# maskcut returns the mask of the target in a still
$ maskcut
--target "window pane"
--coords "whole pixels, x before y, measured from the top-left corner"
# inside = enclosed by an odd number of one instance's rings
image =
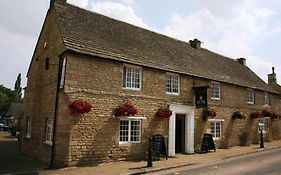
[[[128,141],[129,132],[128,127],[129,129],[129,121],[122,121],[121,119],[120,124],[119,140],[120,142],[124,142]]]
[[[179,76],[175,75],[166,75],[166,92],[176,94],[180,93],[179,92]]]
[[[212,82],[211,85],[211,98],[219,99],[220,97],[220,84],[215,82]]]
[[[128,67],[124,67],[123,74],[124,78],[123,76],[123,85],[124,83],[123,87],[128,88],[139,89],[140,87],[140,81],[141,77],[140,79],[141,74],[140,73],[140,69],[138,68]]]

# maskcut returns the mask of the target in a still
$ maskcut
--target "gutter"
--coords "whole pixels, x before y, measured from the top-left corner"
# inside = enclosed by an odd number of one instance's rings
[[[49,168],[54,168],[54,163],[56,156],[56,139],[55,141],[56,135],[57,121],[58,109],[58,105],[59,91],[61,75],[62,67],[63,57],[61,54],[59,57],[59,62],[57,78],[57,86],[56,91],[55,106],[54,115],[53,132],[52,142],[51,151],[51,158]]]

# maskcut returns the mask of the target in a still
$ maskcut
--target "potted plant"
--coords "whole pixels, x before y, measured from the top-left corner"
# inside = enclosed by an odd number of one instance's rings
[[[74,101],[69,105],[70,113],[70,114],[74,116],[75,115],[79,114],[83,114],[91,112],[93,108],[93,105],[90,103],[86,101],[80,100],[76,100]]]
[[[156,117],[167,118],[168,118],[172,115],[172,111],[167,107],[169,106],[165,107],[160,107],[156,113],[155,114]]]
[[[242,113],[242,112],[237,110],[237,111],[234,112],[232,116],[232,119],[246,119],[246,115]]]
[[[137,114],[138,114],[138,109],[134,106],[132,102],[128,101],[124,101],[119,107],[114,110],[114,116],[118,117],[121,116],[133,116]]]
[[[217,114],[215,110],[211,109],[207,109],[209,108],[203,110],[203,115],[202,113],[203,117],[203,120],[206,121],[208,117],[215,118]]]

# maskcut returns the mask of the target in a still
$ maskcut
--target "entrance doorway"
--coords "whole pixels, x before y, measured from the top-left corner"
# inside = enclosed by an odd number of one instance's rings
[[[186,154],[194,153],[194,111],[195,107],[193,106],[180,105],[176,104],[171,104],[170,107],[171,112],[172,110],[172,115],[169,119],[169,127],[168,148],[168,155],[171,156],[175,156],[176,150],[179,152],[188,153]]]
[[[176,114],[176,125],[175,142],[175,152],[178,153],[184,153],[185,151],[185,115],[183,114]]]

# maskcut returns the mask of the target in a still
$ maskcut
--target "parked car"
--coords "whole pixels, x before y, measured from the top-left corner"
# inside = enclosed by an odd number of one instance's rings
[[[4,129],[5,125],[1,123],[0,124],[0,131],[4,131]]]

